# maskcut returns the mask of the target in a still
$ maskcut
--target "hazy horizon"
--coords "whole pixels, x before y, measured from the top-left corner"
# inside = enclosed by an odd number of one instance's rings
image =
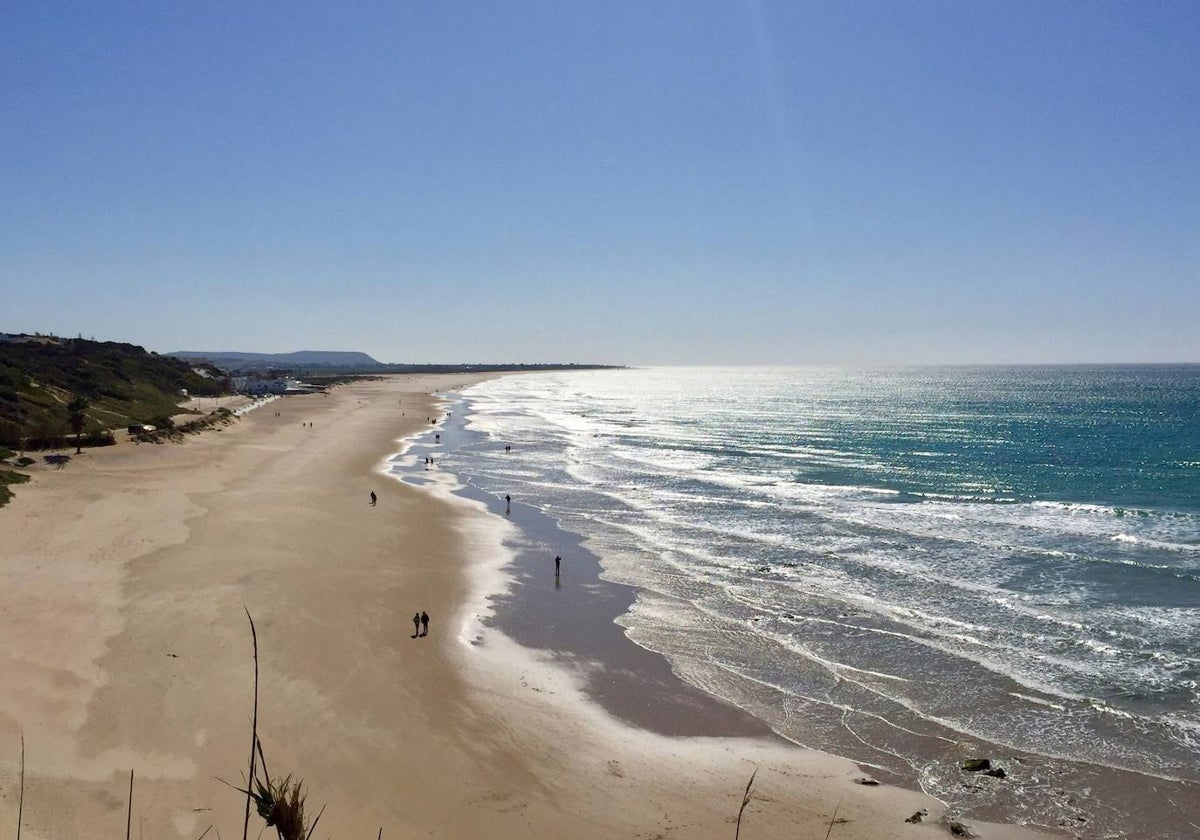
[[[538,1],[516,5],[337,7],[311,3],[11,5],[0,11],[0,274],[1,332],[38,331],[136,343],[148,349],[283,353],[317,347],[364,352],[383,362],[581,362],[611,364],[1011,364],[1198,363],[1200,355],[1200,87],[1200,7],[1193,3],[1142,4],[731,2],[607,4]]]
[[[367,351],[345,348],[325,348],[303,347],[287,350],[204,349],[180,348],[165,350],[141,345],[148,351],[163,355],[196,354],[257,356],[261,355],[330,354],[348,354],[363,353],[383,365],[457,365],[498,364],[609,366],[636,368],[733,368],[748,367],[771,368],[840,368],[967,367],[1066,367],[1193,366],[1200,365],[1197,361],[1154,360],[1134,362],[1119,360],[1099,361],[969,362],[941,361],[919,362],[890,361],[812,362],[767,362],[647,363],[631,362],[617,363],[585,359],[550,359],[535,361],[502,358],[454,359],[431,361],[419,358],[385,359]],[[42,335],[60,339],[83,338],[91,341],[139,344],[123,338],[88,335],[67,336],[40,331]],[[1,333],[34,335],[34,330],[0,330]]]

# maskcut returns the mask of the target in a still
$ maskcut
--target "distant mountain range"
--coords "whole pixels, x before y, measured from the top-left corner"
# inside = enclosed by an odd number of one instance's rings
[[[257,353],[224,351],[218,352],[176,351],[164,355],[189,360],[203,360],[227,370],[270,367],[284,369],[309,368],[325,368],[353,369],[379,367],[383,364],[363,352],[351,351],[299,351],[287,353]]]

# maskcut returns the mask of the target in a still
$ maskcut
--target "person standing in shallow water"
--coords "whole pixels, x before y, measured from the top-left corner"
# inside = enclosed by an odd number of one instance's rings
[[[420,635],[423,636],[427,636],[429,629],[429,615],[424,611],[422,611],[419,616],[422,629]]]
[[[511,495],[506,495],[505,497],[506,501],[506,515],[511,513]]]
[[[414,631],[413,638],[417,638],[420,634],[421,613],[417,612],[419,613],[414,613],[413,619],[414,627]]]

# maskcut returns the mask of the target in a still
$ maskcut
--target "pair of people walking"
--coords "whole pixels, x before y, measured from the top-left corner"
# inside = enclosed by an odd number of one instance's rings
[[[414,632],[412,638],[424,637],[428,635],[429,627],[429,617],[426,612],[422,611],[413,614]]]

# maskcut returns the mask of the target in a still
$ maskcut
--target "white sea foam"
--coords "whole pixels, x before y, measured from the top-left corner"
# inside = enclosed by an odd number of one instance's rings
[[[751,681],[764,669],[787,669],[788,657],[823,663],[843,681],[906,688],[882,693],[928,723],[1035,752],[1089,762],[1106,750],[1123,766],[1150,772],[1182,764],[1183,749],[1200,763],[1200,747],[1178,735],[1154,734],[1155,697],[1176,698],[1200,669],[1190,651],[1200,647],[1200,562],[1200,515],[1190,510],[1159,510],[1143,499],[1130,505],[1038,499],[1001,475],[963,472],[977,452],[1003,463],[1021,442],[975,414],[979,393],[968,389],[939,414],[915,399],[934,377],[883,376],[893,390],[881,401],[860,389],[881,381],[874,374],[757,372],[724,381],[714,372],[632,371],[538,377],[536,383],[499,380],[483,384],[470,425],[501,440],[521,441],[522,466],[499,459],[475,461],[482,482],[520,482],[523,497],[587,537],[615,578],[640,587],[677,609],[634,610],[629,631],[649,647],[686,637],[683,613],[710,648],[687,651],[689,673],[701,674],[705,660]],[[998,732],[971,718],[932,714],[939,691],[905,667],[968,679],[989,697],[1009,729]],[[779,658],[743,668],[725,661],[759,650],[755,641],[769,638]],[[727,676],[710,684],[736,702],[751,703],[761,686],[739,698],[737,678]],[[702,632],[732,615],[748,617],[726,636]],[[1060,453],[1056,442],[1031,468],[1054,473]],[[1199,702],[1168,710],[1185,722],[1200,720]],[[886,439],[909,460],[886,457],[872,445]],[[766,680],[776,692],[796,691],[782,679]],[[803,725],[785,716],[779,727]]]

